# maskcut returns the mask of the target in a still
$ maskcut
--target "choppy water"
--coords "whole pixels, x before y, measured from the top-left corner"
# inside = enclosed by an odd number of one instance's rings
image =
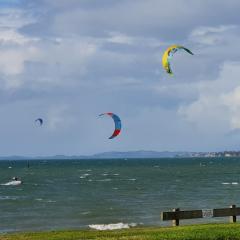
[[[150,159],[128,160],[91,160],[43,161],[31,161],[29,170],[27,166],[27,161],[0,161],[0,183],[4,184],[14,176],[21,177],[24,183],[19,186],[0,186],[0,211],[1,215],[0,226],[0,232],[12,231],[86,228],[90,225],[99,224],[122,223],[150,225],[166,225],[160,219],[160,212],[177,207],[184,209],[201,209],[221,207],[227,207],[232,204],[240,205],[240,159],[229,158],[221,159],[205,159]]]

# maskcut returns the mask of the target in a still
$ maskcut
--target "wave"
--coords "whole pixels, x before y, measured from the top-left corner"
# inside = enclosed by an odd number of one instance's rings
[[[79,169],[76,171],[81,172],[91,172],[93,170],[91,169]]]
[[[17,186],[22,184],[22,181],[18,181],[14,180],[15,181],[11,181],[0,185],[7,186]]]
[[[105,179],[100,179],[95,181],[102,182],[108,182],[113,180],[109,178]]]
[[[82,174],[79,178],[83,179],[91,175],[92,174],[86,173],[84,174]]]
[[[46,203],[56,203],[56,201],[54,200],[50,200],[52,199],[48,200],[45,200],[41,198],[36,198],[35,201],[42,201]]]
[[[104,176],[108,176],[110,174],[106,173],[104,173],[100,175]]]
[[[135,223],[125,224],[127,223],[117,223],[113,224],[94,224],[88,225],[90,228],[98,230],[111,230],[124,229],[128,229],[128,228],[137,226],[137,224]]]
[[[234,185],[238,185],[240,183],[236,182],[222,182],[223,185],[231,185],[229,184]]]
[[[0,196],[0,200],[16,200],[20,197],[9,196]]]
[[[47,203],[56,203],[56,201],[54,200],[47,200]]]
[[[81,215],[88,215],[92,212],[89,211],[85,211],[87,212],[82,212]]]

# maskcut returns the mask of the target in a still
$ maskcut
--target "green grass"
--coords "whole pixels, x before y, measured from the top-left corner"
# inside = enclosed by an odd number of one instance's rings
[[[149,228],[136,228],[124,230],[106,231],[83,230],[75,231],[58,231],[46,232],[24,233],[16,233],[4,234],[0,235],[0,240],[91,240],[135,240],[183,240],[181,239],[188,240],[240,240],[240,224],[203,224],[201,225],[196,225],[175,227]]]

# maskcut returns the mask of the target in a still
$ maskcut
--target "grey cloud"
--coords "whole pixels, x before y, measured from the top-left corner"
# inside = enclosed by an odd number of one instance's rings
[[[235,137],[224,137],[228,130],[229,119],[217,122],[210,119],[212,115],[203,117],[202,123],[196,118],[188,119],[179,113],[179,109],[184,109],[186,114],[192,105],[202,99],[203,94],[206,90],[209,98],[218,97],[217,91],[225,93],[226,88],[237,88],[239,84],[228,79],[220,90],[218,80],[225,62],[239,61],[238,47],[240,38],[238,9],[240,5],[239,1],[192,1],[188,0],[174,1],[134,1],[73,1],[54,0],[52,1],[24,1],[22,8],[23,13],[20,18],[21,25],[8,26],[29,41],[19,44],[9,42],[4,44],[0,42],[0,50],[10,49],[14,54],[19,51],[26,53],[29,48],[35,50],[34,54],[18,56],[21,67],[11,76],[0,70],[0,113],[2,117],[0,127],[0,131],[6,140],[1,144],[4,150],[3,154],[71,154],[82,154],[113,150],[149,149],[158,150],[210,150],[221,149],[225,146],[231,148],[235,146]],[[196,54],[191,56],[183,52],[176,53],[172,61],[174,76],[170,78],[163,70],[161,64],[161,56],[166,47],[173,42],[185,45]],[[98,119],[98,114],[107,111],[115,112],[122,117],[123,131],[117,141],[110,141],[106,138],[111,134],[113,124],[107,119]],[[46,125],[40,130],[33,127],[33,120],[40,115],[46,120]],[[17,81],[18,85],[6,88],[4,84]],[[212,107],[209,112],[216,115],[220,112]],[[0,26],[6,24],[0,16]],[[28,16],[33,18],[33,22],[27,22]],[[224,131],[217,131],[215,126],[219,126]],[[225,110],[229,111],[229,106],[225,106]],[[230,77],[236,79],[236,74]]]
[[[86,36],[105,36],[110,31],[116,31],[139,36],[146,36],[146,35],[160,39],[179,40],[183,40],[186,36],[194,27],[201,26],[208,26],[210,21],[212,25],[233,24],[239,20],[238,11],[240,2],[233,0],[227,2],[223,1],[210,1],[192,2],[188,0],[174,1],[161,1],[155,0],[149,1],[110,1],[104,1],[103,5],[94,1],[90,4],[85,1],[69,1],[62,1],[58,4],[57,0],[50,4],[46,1],[44,6],[49,9],[49,13],[46,13],[38,25],[29,26],[25,31],[34,31],[34,28],[39,29],[33,34],[42,33],[61,35],[78,34]],[[60,10],[53,7],[55,6],[63,6]],[[89,4],[89,9],[83,7]]]

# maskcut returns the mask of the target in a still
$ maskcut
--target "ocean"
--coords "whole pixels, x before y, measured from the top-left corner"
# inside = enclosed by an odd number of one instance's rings
[[[207,209],[227,207],[232,204],[240,205],[240,158],[172,158],[170,159],[124,159],[78,160],[32,160],[28,169],[27,160],[7,161],[0,161],[0,232],[72,229],[101,228],[102,224],[121,224],[125,226],[163,226],[170,225],[170,222],[161,222],[160,213],[178,207],[183,210],[192,209]],[[24,184],[17,186],[4,185],[15,176],[20,177]],[[228,222],[227,218],[219,219],[204,219],[205,222],[223,221]]]

